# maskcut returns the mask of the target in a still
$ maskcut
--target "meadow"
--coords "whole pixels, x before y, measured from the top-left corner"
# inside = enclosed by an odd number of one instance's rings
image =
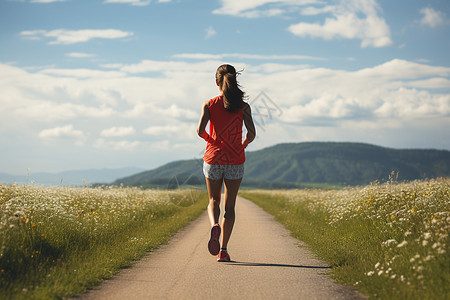
[[[362,187],[352,187],[335,190],[324,190],[312,189],[277,191],[258,190],[241,192],[242,196],[254,202],[273,215],[290,230],[293,236],[305,242],[312,251],[332,266],[331,276],[343,284],[351,285],[372,298],[381,299],[450,299],[450,258],[449,253],[450,207],[450,179],[437,179],[397,183],[392,175],[390,182],[382,184],[378,182]]]
[[[167,241],[174,233],[203,212],[208,202],[206,192],[194,190],[145,190],[129,187],[42,187],[30,185],[0,185],[0,299],[61,299],[79,293],[109,277]],[[450,179],[443,178],[400,183],[392,176],[390,181],[383,183],[375,182],[371,185],[330,190],[321,189],[273,190],[242,190],[240,195],[253,201],[274,216],[290,230],[293,236],[303,241],[315,253],[330,264],[332,277],[343,284],[351,285],[372,298],[381,299],[450,299],[450,262],[448,236],[450,228]]]
[[[85,188],[67,187],[43,187],[28,185],[0,185],[0,299],[60,299],[79,293],[116,273],[120,268],[128,266],[148,252],[166,242],[178,230],[197,217],[205,210],[207,203],[207,193],[193,190],[143,190],[136,188],[110,187]]]

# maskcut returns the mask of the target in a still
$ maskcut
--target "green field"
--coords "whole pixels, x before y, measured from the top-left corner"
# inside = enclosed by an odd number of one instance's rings
[[[0,187],[0,299],[58,299],[79,293],[113,275],[122,267],[130,265],[133,261],[142,257],[147,252],[167,242],[169,237],[205,210],[207,203],[206,193],[191,190],[169,191],[142,190],[135,188],[100,188],[42,187],[9,185]]]
[[[55,299],[69,297],[97,284],[167,241],[174,233],[203,212],[208,202],[206,192],[188,189],[171,191],[116,187],[79,188],[2,185],[0,191],[0,299]],[[242,190],[240,195],[253,201],[272,214],[291,231],[293,236],[305,242],[311,250],[332,266],[331,276],[341,283],[354,286],[365,294],[378,299],[450,299],[450,264],[448,236],[450,229],[450,179],[435,179],[400,183],[392,180],[384,184],[376,183],[361,187],[342,188],[337,190],[315,189],[283,190]]]
[[[271,214],[291,231],[293,236],[305,242],[311,250],[332,266],[332,276],[341,283],[354,286],[365,294],[378,299],[450,299],[450,262],[448,237],[450,229],[450,179],[437,179],[402,183],[389,182],[385,184],[376,183],[368,186],[335,190],[321,190],[313,189],[278,191],[270,191],[262,190],[241,192],[242,196],[253,201]]]

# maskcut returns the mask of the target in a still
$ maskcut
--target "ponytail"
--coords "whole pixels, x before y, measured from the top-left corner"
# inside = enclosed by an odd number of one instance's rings
[[[243,101],[245,93],[241,90],[240,86],[237,81],[236,77],[238,73],[236,71],[234,67],[230,65],[225,64],[220,66],[217,70],[216,75],[216,79],[223,94],[224,106],[227,111],[231,113],[234,112],[243,107],[244,102]]]

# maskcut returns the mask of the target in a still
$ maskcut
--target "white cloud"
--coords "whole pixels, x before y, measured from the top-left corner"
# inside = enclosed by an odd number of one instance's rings
[[[330,13],[334,16],[326,18],[323,24],[302,22],[289,26],[288,30],[295,35],[302,37],[315,37],[322,38],[326,40],[335,39],[357,39],[361,40],[361,47],[385,47],[391,45],[392,41],[390,37],[390,30],[384,19],[378,15],[380,9],[377,3],[373,0],[368,0],[360,1],[352,0],[350,1],[344,1],[335,7],[327,6],[322,10],[315,11],[315,13]],[[311,10],[305,12],[311,14]]]
[[[113,71],[106,71],[87,69],[57,69],[53,68],[51,69],[45,69],[39,72],[45,74],[52,75],[69,77],[84,78],[119,78],[127,75],[123,72]]]
[[[205,30],[206,32],[205,38],[208,39],[216,35],[217,33],[211,25],[210,27],[209,27]]]
[[[123,150],[130,151],[134,150],[141,145],[141,142],[137,141],[129,141],[125,140],[119,141],[108,141],[104,139],[100,138],[95,141],[94,146],[95,148],[108,149],[119,150],[117,151]]]
[[[108,129],[102,130],[101,135],[105,137],[121,137],[135,134],[136,132],[133,126],[123,127],[115,127],[115,126]]]
[[[180,128],[181,126],[170,125],[166,125],[164,126],[152,126],[147,128],[143,130],[143,133],[150,135],[159,136],[163,136],[172,135],[180,132]]]
[[[174,72],[178,74],[184,74],[187,72],[197,73],[206,72],[211,72],[215,73],[215,69],[221,64],[219,61],[213,61],[211,60],[194,63],[190,63],[182,61],[165,61],[147,60],[143,60],[137,64],[125,65],[121,65],[119,70],[132,74],[145,73],[149,72],[162,73],[168,74],[169,73]]]
[[[87,53],[75,52],[70,52],[72,53],[68,53],[64,54],[68,57],[75,58],[91,58],[96,56],[97,55]]]
[[[226,58],[230,58],[248,60],[318,60],[323,61],[327,59],[320,57],[309,56],[303,55],[263,55],[255,54],[233,53],[216,54],[198,53],[183,53],[181,54],[177,54],[172,57],[190,59],[207,60],[221,60]]]
[[[427,7],[422,9],[421,8],[420,12],[423,16],[420,22],[421,22],[422,25],[428,26],[432,28],[449,23],[449,22],[446,18],[444,13],[436,10],[430,7]]]
[[[65,126],[42,130],[39,134],[38,136],[43,139],[45,140],[60,139],[73,139],[75,140],[75,144],[81,146],[83,145],[85,140],[85,136],[83,132],[80,130],[76,130],[72,124]]]
[[[30,3],[46,3],[61,2],[65,2],[68,0],[31,0]]]
[[[104,3],[119,3],[130,4],[134,6],[146,6],[150,4],[152,2],[149,0],[105,0]]]
[[[47,38],[54,39],[48,43],[50,44],[66,44],[64,45],[86,42],[90,41],[92,39],[117,39],[126,37],[131,36],[135,33],[131,32],[127,32],[115,29],[95,29],[75,30],[58,29],[49,31],[43,30],[37,30],[23,31],[19,34],[26,39],[36,40],[40,40],[43,38]]]
[[[115,3],[130,4],[134,6],[146,6],[148,5],[153,1],[149,0],[106,0],[102,3]],[[168,3],[172,1],[170,0],[159,0],[156,2],[161,3]]]
[[[241,17],[247,17],[251,18],[276,16],[299,11],[301,15],[312,16],[327,15],[323,23],[317,23],[300,22],[289,26],[287,30],[297,36],[322,38],[326,40],[337,39],[357,39],[361,40],[361,47],[385,47],[391,45],[392,41],[390,35],[390,30],[384,19],[379,14],[381,9],[375,0],[346,0],[337,2],[335,5],[329,5],[329,1],[303,0],[294,1],[290,0],[255,0],[251,1],[233,0],[221,0],[222,7],[213,11],[217,14],[226,14]],[[291,19],[296,18],[291,15]]]
[[[100,133],[102,136],[109,137],[123,136],[132,135],[136,133],[136,130],[132,127],[134,126],[121,127],[117,127],[115,126],[108,129],[105,129]]]
[[[191,142],[196,139],[197,134],[196,133],[196,122],[180,122],[176,121],[169,125],[155,125],[147,127],[143,131],[144,134],[156,137],[165,137],[174,138],[177,142],[186,141],[187,143]]]
[[[267,17],[275,16],[284,14],[289,11],[293,9],[294,7],[309,4],[319,4],[323,1],[313,0],[298,0],[294,1],[290,0],[249,0],[245,1],[239,0],[220,0],[222,6],[218,9],[214,10],[213,13],[218,14],[232,15],[234,16],[250,18]]]

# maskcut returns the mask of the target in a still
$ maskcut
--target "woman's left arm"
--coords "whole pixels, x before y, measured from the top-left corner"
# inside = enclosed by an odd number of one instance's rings
[[[243,119],[245,126],[247,130],[247,134],[242,144],[244,148],[245,149],[248,145],[250,143],[255,139],[256,135],[256,131],[253,120],[252,118],[250,104],[249,106],[246,102],[245,105],[243,109]]]
[[[203,105],[202,112],[197,129],[197,134],[204,139],[206,140],[204,141],[208,141],[210,138],[209,134],[205,131],[206,126],[210,118],[209,109],[209,101],[206,101]]]

